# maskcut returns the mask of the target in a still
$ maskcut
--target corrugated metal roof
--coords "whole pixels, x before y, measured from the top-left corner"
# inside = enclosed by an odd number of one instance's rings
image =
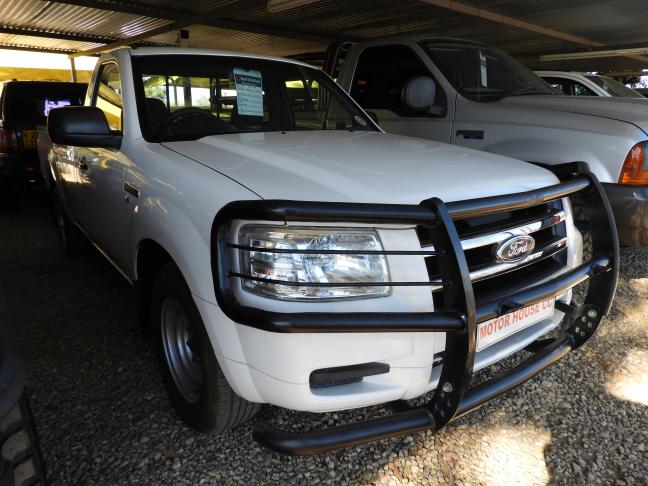
[[[0,46],[26,48],[40,48],[50,50],[60,50],[65,52],[72,51],[81,51],[97,47],[102,44],[95,43],[71,41],[67,40],[49,39],[38,37],[8,34],[0,34]]]
[[[191,46],[251,51],[277,55],[286,55],[325,49],[328,39],[360,39],[405,32],[426,32],[432,35],[459,37],[483,41],[505,49],[535,67],[564,68],[566,63],[539,64],[538,55],[563,50],[581,50],[581,45],[430,5],[418,0],[323,0],[296,8],[270,14],[266,9],[267,0],[259,0],[255,6],[243,8],[244,0],[137,0],[119,1],[66,0],[73,4],[78,3],[104,8],[91,8],[54,1],[32,0],[0,0],[0,26],[123,39],[167,25],[180,16],[196,15],[210,25],[189,26]],[[489,10],[609,45],[648,43],[648,11],[643,0],[591,0],[587,2],[580,0],[459,0],[465,4]],[[16,36],[15,32],[0,35],[0,44],[19,44],[30,47],[82,50],[95,45],[87,40],[38,39],[32,36]],[[569,62],[569,68],[584,69],[646,67],[644,62],[618,57],[594,60]],[[177,33],[172,32],[152,38],[158,42],[175,44]],[[210,12],[229,7],[222,20],[210,18]],[[312,39],[305,34],[315,35],[325,40]]]
[[[169,20],[76,6],[38,0],[1,0],[0,5],[0,25],[11,27],[26,27],[30,29],[71,33],[88,34],[99,36],[120,38],[136,35],[155,28],[170,24]]]

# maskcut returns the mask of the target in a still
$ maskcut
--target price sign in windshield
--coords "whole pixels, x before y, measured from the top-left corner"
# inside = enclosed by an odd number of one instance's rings
[[[245,70],[234,67],[233,72],[236,87],[237,105],[237,110],[239,115],[250,116],[263,117],[263,104],[262,77],[260,72],[255,70]]]

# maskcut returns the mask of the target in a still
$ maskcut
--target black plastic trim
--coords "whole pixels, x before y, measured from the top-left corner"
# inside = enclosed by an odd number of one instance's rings
[[[648,246],[648,185],[625,185],[614,183],[607,183],[603,185],[609,200],[615,216],[620,243],[626,246]]]
[[[374,376],[390,372],[390,365],[386,363],[373,362],[353,365],[321,369],[311,372],[309,379],[310,388],[322,388],[361,381],[365,376]]]

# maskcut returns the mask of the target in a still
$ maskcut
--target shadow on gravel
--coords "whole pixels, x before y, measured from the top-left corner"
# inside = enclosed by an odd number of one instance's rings
[[[321,415],[292,412],[267,406],[252,423],[224,435],[198,434],[185,427],[175,416],[168,404],[150,342],[142,338],[136,327],[136,310],[133,289],[96,253],[74,261],[63,256],[48,215],[44,194],[36,192],[21,213],[0,215],[0,278],[5,288],[9,307],[22,339],[28,363],[28,383],[43,450],[52,480],[58,484],[222,484],[297,483],[363,484],[393,480],[397,482],[428,480],[433,484],[461,482],[490,484],[517,483],[533,484],[629,481],[638,483],[648,475],[644,461],[632,459],[642,455],[638,447],[648,443],[645,426],[648,421],[647,406],[612,396],[607,385],[616,375],[630,348],[646,351],[646,335],[637,339],[637,326],[632,319],[632,302],[645,301],[648,292],[629,284],[623,286],[612,318],[606,321],[598,336],[589,344],[512,393],[453,424],[436,435],[424,433],[316,457],[296,458],[271,453],[252,442],[251,430],[258,419],[288,427],[311,428],[388,413],[384,407]],[[648,275],[645,253],[624,278],[642,278]],[[635,254],[624,250],[624,261],[634,265]]]
[[[621,275],[614,304],[609,316],[604,320],[596,336],[581,349],[571,354],[539,378],[543,383],[548,382],[555,398],[552,402],[553,413],[548,417],[547,428],[552,432],[552,440],[545,453],[553,484],[643,484],[648,476],[648,471],[645,459],[648,451],[648,433],[645,425],[648,419],[648,297],[648,249],[640,248],[634,249],[626,248],[621,251]],[[551,376],[560,376],[562,381],[554,381]]]

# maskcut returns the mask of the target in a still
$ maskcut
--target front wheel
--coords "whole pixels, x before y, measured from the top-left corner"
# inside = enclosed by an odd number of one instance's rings
[[[229,385],[218,363],[208,335],[189,289],[179,269],[173,264],[169,263],[163,267],[159,273],[154,285],[151,304],[151,316],[153,329],[155,333],[164,382],[172,405],[182,420],[196,430],[221,432],[235,427],[251,418],[259,409],[259,404],[251,403],[236,395]]]
[[[590,261],[593,257],[593,243],[592,232],[589,225],[589,218],[585,209],[581,206],[574,205],[573,210],[574,218],[576,227],[580,230],[583,241],[583,261]]]

